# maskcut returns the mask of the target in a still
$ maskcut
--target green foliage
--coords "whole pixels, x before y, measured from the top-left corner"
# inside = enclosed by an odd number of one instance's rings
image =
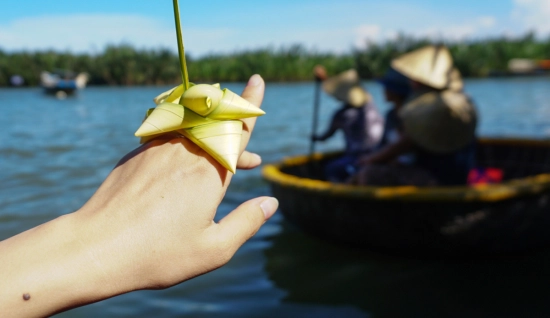
[[[471,41],[442,41],[437,43],[427,38],[415,38],[401,34],[396,39],[382,43],[368,43],[367,48],[363,50],[358,50],[353,53],[359,74],[364,78],[370,78],[383,75],[389,66],[392,59],[404,53],[428,44],[445,44],[451,52],[456,66],[464,77],[481,77],[488,76],[492,72],[507,72],[508,62],[514,58],[524,58],[537,60],[544,59],[550,59],[550,38],[542,41],[536,39],[535,34],[531,32],[521,37],[515,38],[502,37]]]
[[[271,48],[240,52],[228,55],[211,55],[195,60],[188,61],[189,73],[193,81],[207,82],[222,81],[245,81],[254,73],[261,74],[266,81],[305,81],[313,79],[312,70],[316,64],[324,64],[328,72],[334,74],[355,66],[352,55],[340,56],[313,52],[309,52],[299,45],[295,45],[277,50]]]
[[[536,60],[546,59],[550,59],[550,38],[542,41],[536,40],[534,33],[528,33],[522,37],[516,38],[509,38],[503,37],[486,40],[467,43],[453,43],[448,45],[456,65],[465,77],[481,77],[489,75],[490,71],[497,72],[506,72],[509,60],[513,58],[524,58]]]
[[[33,86],[39,84],[39,75],[41,71],[52,71],[56,69],[68,69],[78,72],[87,72],[90,76],[89,84],[126,85],[152,85],[175,84],[181,82],[178,54],[167,49],[149,50],[140,50],[128,45],[110,45],[99,55],[56,53],[51,51],[41,52],[21,52],[7,53],[0,50],[0,86],[8,86],[10,76],[17,74],[24,77],[26,85]],[[354,67],[354,58],[350,55],[338,56],[331,54],[318,53],[307,51],[300,44],[277,50],[268,48],[223,55],[210,55],[197,59],[186,58],[190,80],[196,82],[222,82],[245,81],[254,73],[260,73],[267,81],[293,81],[312,80],[312,68],[317,64],[324,64],[332,74]]]
[[[392,59],[406,52],[434,42],[426,38],[416,38],[402,34],[395,39],[381,43],[367,43],[366,48],[341,55],[311,51],[300,45],[293,45],[277,49],[267,48],[237,52],[230,54],[212,54],[196,59],[187,57],[188,73],[192,82],[221,82],[246,81],[251,74],[257,73],[262,75],[266,81],[312,81],[312,69],[317,64],[325,65],[329,76],[351,68],[356,68],[362,78],[366,79],[380,76],[385,73]],[[90,74],[90,84],[125,85],[153,85],[176,84],[181,83],[181,78],[177,53],[165,48],[159,49],[138,49],[129,45],[108,45],[102,53],[96,55],[49,51],[27,52],[29,51],[9,52],[0,50],[0,86],[8,86],[10,76],[17,74],[23,77],[26,85],[32,86],[39,85],[39,75],[41,71],[52,71],[56,69],[68,69],[78,72],[86,72]],[[464,42],[441,42],[449,47],[457,66],[465,77],[475,77],[486,76],[492,71],[505,71],[509,60],[515,58],[550,59],[550,38],[543,40],[537,40],[533,32],[518,38],[509,38],[503,37]]]

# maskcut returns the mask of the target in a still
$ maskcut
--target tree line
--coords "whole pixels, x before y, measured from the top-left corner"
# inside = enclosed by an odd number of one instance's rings
[[[324,53],[306,49],[303,45],[293,45],[276,49],[270,48],[243,51],[227,54],[212,54],[197,58],[186,57],[191,82],[223,82],[246,81],[252,73],[260,73],[266,81],[312,81],[312,68],[319,63],[326,67],[329,74],[335,74],[350,68],[356,68],[363,79],[370,79],[383,75],[389,66],[392,59],[406,52],[428,44],[444,44],[448,46],[455,60],[456,65],[464,77],[487,77],[491,72],[506,71],[509,60],[515,58],[550,59],[550,38],[538,40],[534,33],[529,33],[515,38],[499,37],[467,41],[440,41],[403,35],[381,43],[368,42],[364,49],[356,49],[346,54]],[[78,54],[69,52],[43,51],[26,51],[8,52],[0,49],[0,86],[9,86],[12,75],[20,75],[24,80],[24,85],[31,86],[39,85],[39,75],[41,71],[52,71],[58,69],[66,69],[78,72],[87,72],[90,76],[89,85],[158,85],[181,83],[178,54],[166,48],[152,49],[138,49],[130,45],[109,45],[99,54]]]

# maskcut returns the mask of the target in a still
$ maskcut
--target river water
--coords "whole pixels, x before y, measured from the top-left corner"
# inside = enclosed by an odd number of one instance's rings
[[[286,222],[278,212],[256,235],[241,248],[227,265],[215,271],[165,290],[134,292],[60,314],[59,317],[487,317],[550,316],[550,250],[505,259],[465,260],[461,261],[421,260],[382,255],[335,245],[304,234]],[[170,87],[88,87],[74,97],[61,100],[43,95],[40,89],[0,89],[0,127],[4,137],[0,145],[0,240],[57,217],[76,210],[89,198],[121,157],[139,144],[133,134],[141,122],[147,108],[153,107],[152,98]],[[550,136],[550,77],[466,80],[466,91],[476,101],[480,115],[479,135],[484,136],[518,136],[542,138]],[[314,88],[312,83],[268,83],[263,108],[268,114],[259,118],[248,149],[261,155],[264,162],[275,162],[289,155],[306,154],[310,148],[308,137],[311,132]],[[218,212],[219,219],[247,199],[271,193],[259,169],[237,172]],[[338,103],[323,94],[321,100],[320,129],[324,128]],[[387,109],[380,86],[373,82],[364,82],[382,112]],[[335,150],[343,146],[342,136],[338,135],[327,142],[317,144],[317,151]],[[245,83],[221,84],[240,94]]]

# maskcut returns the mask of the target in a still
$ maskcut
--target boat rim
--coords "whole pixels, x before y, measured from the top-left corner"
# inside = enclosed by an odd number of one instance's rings
[[[281,169],[287,167],[299,166],[311,161],[318,161],[331,154],[325,154],[316,153],[312,156],[304,155],[285,157],[280,163],[266,164],[262,170],[262,176],[269,182],[297,190],[335,197],[377,200],[408,201],[444,201],[495,202],[520,197],[539,194],[550,189],[550,173],[545,173],[509,180],[496,184],[490,184],[451,186],[432,186],[426,187],[408,186],[364,186],[343,184],[308,178],[304,178],[285,173]],[[479,143],[521,144],[525,145],[550,147],[550,140],[513,138],[480,138]]]

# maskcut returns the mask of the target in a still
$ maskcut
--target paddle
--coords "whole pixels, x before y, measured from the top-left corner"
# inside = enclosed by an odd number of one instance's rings
[[[317,132],[318,121],[320,104],[321,86],[322,81],[326,78],[326,72],[323,66],[317,65],[314,70],[315,78],[314,101],[313,107],[312,130],[311,136],[316,136]],[[320,171],[320,166],[318,161],[314,161],[313,157],[315,150],[315,140],[311,137],[310,141],[309,157],[312,164],[307,166],[310,166],[309,176],[317,175]]]
[[[313,111],[312,126],[312,130],[311,137],[316,136],[318,123],[318,118],[320,99],[320,95],[321,79],[317,77],[315,77],[315,89],[314,98]],[[315,142],[316,142],[312,137],[310,140],[310,145],[309,154],[310,158],[314,156],[313,155],[315,150]]]

